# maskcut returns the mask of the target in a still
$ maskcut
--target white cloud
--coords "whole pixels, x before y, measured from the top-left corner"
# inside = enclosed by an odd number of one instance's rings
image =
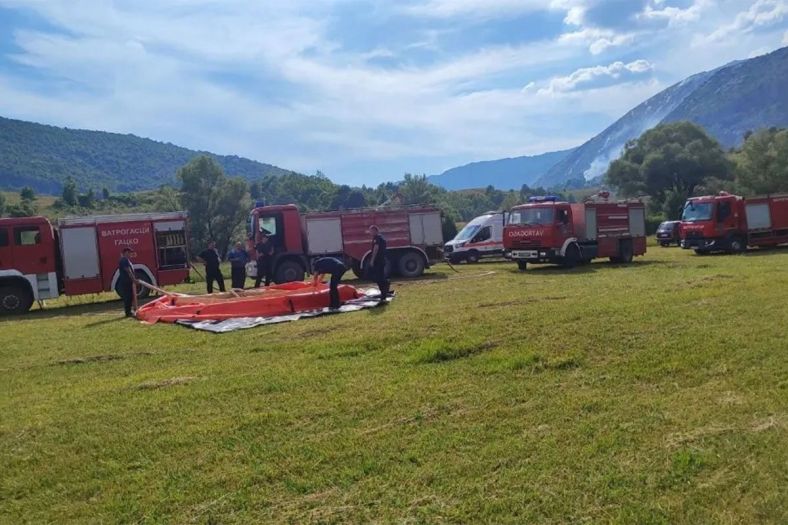
[[[747,10],[739,13],[732,23],[725,25],[700,40],[707,42],[713,42],[722,40],[733,34],[742,33],[749,33],[756,29],[775,25],[782,22],[788,11],[788,2],[785,0],[756,0]]]
[[[646,60],[640,59],[626,64],[618,61],[606,66],[598,66],[578,69],[566,77],[556,77],[550,80],[548,85],[538,90],[537,94],[548,94],[565,93],[575,91],[578,87],[595,83],[602,79],[612,79],[617,80],[625,76],[631,77],[644,74],[653,70],[653,65]],[[531,82],[524,90],[533,90],[535,86]]]
[[[629,44],[635,39],[635,33],[618,33],[614,30],[588,27],[572,32],[562,34],[559,38],[559,42],[570,43],[580,43],[588,46],[589,51],[595,55],[600,54],[611,48]]]
[[[566,15],[563,22],[569,25],[581,26],[584,22],[586,9],[582,6],[571,6],[568,10]]]
[[[704,10],[710,6],[710,0],[696,0],[688,7],[684,9],[672,6],[664,6],[664,0],[654,0],[651,4],[647,5],[642,13],[637,17],[642,20],[652,20],[667,21],[668,25],[672,26],[694,22],[698,20]]]
[[[783,36],[782,43],[784,45],[788,45],[788,31],[786,31]]]
[[[429,0],[425,2],[406,6],[403,10],[412,15],[439,18],[446,18],[469,14],[486,16],[545,9],[551,7],[551,0]]]

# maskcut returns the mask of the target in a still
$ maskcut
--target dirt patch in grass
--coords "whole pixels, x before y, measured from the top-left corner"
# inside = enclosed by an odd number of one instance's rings
[[[181,376],[160,380],[153,380],[144,382],[134,387],[138,390],[149,390],[163,388],[180,385],[187,384],[198,379],[197,377],[191,376]]]
[[[733,279],[735,276],[728,274],[717,274],[705,276],[699,279],[686,281],[691,288],[699,287],[704,285],[715,281],[722,280]]]
[[[566,299],[568,296],[535,296],[537,297],[532,297],[522,300],[515,300],[503,302],[498,302],[482,303],[477,306],[479,308],[502,307],[532,304],[547,301],[554,301]]]
[[[438,340],[427,340],[418,345],[413,358],[413,362],[418,364],[439,363],[473,356],[492,349],[496,347],[496,343],[491,341],[479,342],[457,342]]]
[[[126,359],[127,357],[145,355],[154,355],[150,352],[137,352],[137,353],[121,355],[117,354],[110,354],[79,357],[65,359],[56,361],[53,365],[66,365],[83,364],[95,362],[105,362]]]

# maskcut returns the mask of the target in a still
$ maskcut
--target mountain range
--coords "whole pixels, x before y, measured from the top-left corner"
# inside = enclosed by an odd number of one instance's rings
[[[504,188],[512,187],[519,188],[522,184],[552,188],[576,185],[578,181],[589,180],[603,175],[612,161],[619,157],[625,144],[658,124],[683,120],[689,120],[702,126],[726,148],[740,145],[747,131],[771,127],[788,127],[788,46],[765,55],[746,60],[736,61],[716,69],[694,75],[664,90],[637,106],[600,133],[575,149],[530,157],[487,161],[451,169],[432,178],[435,183],[451,189],[493,186]],[[558,158],[556,162],[534,180],[528,159],[545,159]],[[473,179],[466,175],[473,166]],[[452,175],[458,176],[459,182],[450,179]],[[522,158],[522,163],[511,162]]]
[[[72,176],[80,189],[107,189],[123,192],[154,188],[167,183],[174,183],[177,170],[196,156],[205,154],[215,158],[228,175],[240,176],[249,180],[262,178],[267,175],[279,175],[290,172],[275,166],[236,156],[225,156],[189,149],[136,136],[98,131],[68,129],[0,117],[0,189],[18,189],[30,185],[37,193],[56,194],[60,192],[67,177]]]
[[[480,180],[491,180],[496,188],[504,190],[515,189],[519,190],[523,184],[531,185],[547,173],[550,168],[573,152],[575,150],[563,150],[565,151],[552,152],[534,156],[525,156],[489,161],[480,161],[449,169],[441,174],[428,177],[430,182],[450,190],[477,188]]]

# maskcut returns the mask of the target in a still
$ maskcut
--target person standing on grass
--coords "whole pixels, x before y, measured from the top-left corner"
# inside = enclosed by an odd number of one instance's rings
[[[315,261],[313,265],[313,274],[314,272],[313,285],[316,287],[321,280],[323,276],[327,274],[331,276],[329,294],[329,308],[334,309],[339,308],[341,304],[338,290],[338,286],[343,276],[347,271],[347,267],[343,262],[336,258],[332,257],[323,257]]]
[[[265,278],[265,286],[267,287],[271,284],[272,262],[274,251],[274,247],[267,234],[262,234],[261,239],[255,247],[257,258],[257,274],[254,287],[259,288],[264,275]]]
[[[247,252],[243,247],[243,245],[240,241],[236,242],[235,246],[228,254],[228,259],[231,264],[231,274],[232,288],[237,289],[244,289],[246,278],[246,270],[245,265],[249,260],[249,256]]]
[[[125,317],[131,317],[133,314],[132,307],[134,304],[136,296],[136,286],[138,282],[134,273],[133,265],[131,261],[131,256],[132,250],[128,247],[123,247],[118,265],[118,278],[116,284],[116,290],[123,300]]]
[[[213,283],[216,281],[221,292],[225,292],[224,278],[221,272],[220,267],[221,258],[216,247],[216,243],[210,240],[207,248],[198,254],[197,258],[205,264],[205,273],[207,292],[213,294]]]
[[[385,267],[387,251],[387,244],[385,239],[380,233],[378,226],[373,225],[368,229],[372,236],[372,250],[369,258],[370,264],[370,274],[372,279],[377,285],[380,291],[380,304],[386,304],[386,299],[389,292],[390,283],[385,274]]]

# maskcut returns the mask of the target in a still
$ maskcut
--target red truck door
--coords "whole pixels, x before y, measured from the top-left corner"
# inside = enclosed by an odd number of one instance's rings
[[[47,274],[55,271],[54,253],[50,235],[44,230],[44,224],[33,224],[29,225],[16,225],[11,228],[12,238],[12,267],[25,274]],[[45,243],[45,239],[51,241]]]

